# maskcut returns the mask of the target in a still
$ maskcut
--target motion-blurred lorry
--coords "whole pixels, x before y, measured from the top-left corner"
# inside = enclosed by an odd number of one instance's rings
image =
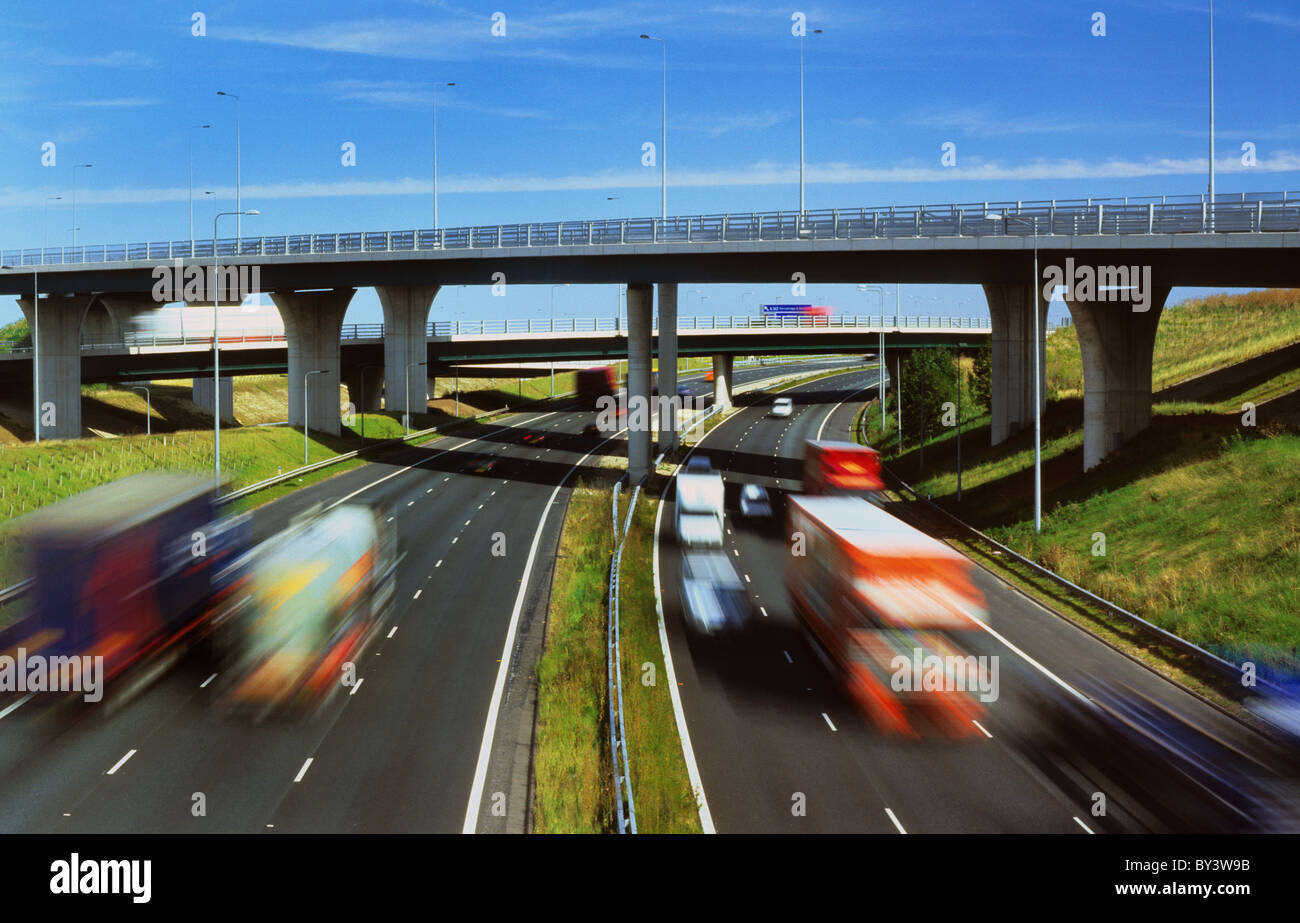
[[[879,457],[875,449],[849,442],[808,440],[805,445],[805,457],[803,477],[803,492],[808,495],[854,495],[872,499],[884,488]]]
[[[259,718],[276,711],[303,714],[323,705],[333,691],[356,683],[356,662],[385,621],[393,599],[397,561],[393,536],[378,510],[363,504],[344,504],[325,512],[308,511],[285,530],[260,544],[232,566],[235,584],[220,614],[218,641],[225,658],[219,700],[225,708],[252,713]]]
[[[152,676],[205,633],[211,622],[211,601],[225,589],[221,573],[228,563],[246,551],[250,544],[249,517],[221,518],[212,479],[172,473],[146,472],[102,485],[24,517],[14,527],[31,576],[28,616],[8,633],[27,654],[48,657],[103,656],[103,680],[107,684],[130,668],[149,666]]]
[[[723,543],[725,487],[721,474],[708,468],[705,460],[704,465],[690,464],[677,475],[676,482],[675,509],[675,525],[679,544],[684,547],[721,548]],[[701,457],[693,456],[693,462]]]
[[[612,397],[615,393],[615,382],[613,370],[606,366],[598,366],[580,370],[576,374],[576,387],[579,403],[587,409],[597,409],[597,402],[601,397],[606,396]]]
[[[793,545],[786,585],[795,611],[861,708],[883,731],[911,736],[965,736],[979,732],[972,723],[985,712],[981,703],[997,697],[997,663],[966,654],[964,637],[979,629],[986,616],[984,598],[971,580],[972,563],[955,551],[861,498],[800,496],[788,498],[788,531]]]

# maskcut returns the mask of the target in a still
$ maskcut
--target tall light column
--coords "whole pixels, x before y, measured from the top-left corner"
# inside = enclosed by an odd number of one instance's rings
[[[219,272],[217,242],[217,228],[220,217],[230,215],[260,215],[259,211],[254,209],[243,212],[225,212],[214,214],[213,225],[213,272],[209,283],[213,290],[213,356],[214,362],[213,383],[214,443],[214,485],[216,493],[220,493],[221,482],[220,461],[220,422],[219,323],[219,308],[217,286]]]
[[[666,63],[666,40],[646,34],[640,34],[641,39],[656,41],[661,44],[663,60],[662,69],[661,135],[661,142],[659,152],[659,160],[661,176],[661,219],[666,221],[667,214],[666,205]]]
[[[76,176],[75,172],[77,169],[92,168],[94,164],[77,164],[72,167],[72,206],[73,208],[72,245],[75,250],[76,247],[76,240],[78,228],[76,201]]]
[[[805,36],[802,32],[799,37],[800,61],[800,74],[799,95],[800,115],[799,119],[800,131],[799,201],[799,210],[801,221],[805,210],[805,155],[804,112],[804,40]],[[814,29],[811,34],[821,34],[822,30]]]
[[[437,144],[437,113],[436,90],[437,86],[455,87],[455,82],[448,82],[434,85],[433,96],[433,188],[434,210],[434,230],[439,229],[438,202]]]
[[[1215,145],[1214,96],[1214,50],[1213,27],[1213,0],[1209,0],[1209,163],[1208,186],[1209,200],[1208,217],[1210,230],[1214,229],[1215,183],[1214,161]]]
[[[193,202],[193,130],[210,128],[210,125],[204,125],[190,126],[188,133],[189,167],[189,190],[188,194],[189,216],[189,222],[190,258],[194,257],[194,225]]]
[[[235,99],[237,112],[236,117],[237,163],[237,194],[236,211],[229,213],[237,215],[237,239],[242,239],[242,215],[246,213],[242,211],[241,174],[241,120],[240,99],[238,95],[217,90],[217,95]]]

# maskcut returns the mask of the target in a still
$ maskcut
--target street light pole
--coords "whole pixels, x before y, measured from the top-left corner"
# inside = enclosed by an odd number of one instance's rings
[[[435,84],[432,95],[433,103],[433,185],[434,211],[434,230],[439,229],[438,198],[437,150],[437,113],[436,92],[437,86],[456,86],[453,82]]]
[[[641,34],[639,38],[660,42],[662,47],[662,91],[661,114],[661,143],[659,151],[659,160],[661,176],[661,220],[666,221],[667,214],[666,205],[666,75],[667,71],[666,62],[666,40],[646,34]]]
[[[1214,165],[1215,145],[1214,96],[1214,49],[1213,26],[1213,0],[1209,0],[1209,156],[1209,172],[1208,177],[1209,209],[1208,213],[1210,230],[1214,229],[1215,185],[1215,169]]]
[[[129,386],[130,390],[144,391],[146,395],[146,422],[147,428],[146,435],[151,437],[151,400],[148,387],[142,386]]]
[[[308,414],[309,410],[308,381],[309,376],[313,374],[325,374],[330,370],[312,370],[304,373],[304,388],[303,392],[304,398],[304,466],[308,464],[308,450],[309,446],[308,437]]]
[[[220,456],[220,421],[219,326],[219,311],[217,278],[219,274],[217,242],[217,230],[220,217],[234,214],[260,215],[259,211],[255,209],[244,212],[225,212],[215,214],[213,220],[213,273],[209,283],[212,287],[213,307],[213,353],[214,367],[213,378],[214,450],[214,479],[215,491],[219,496],[221,485]],[[306,416],[304,402],[304,421]]]
[[[800,113],[799,119],[800,131],[800,140],[799,144],[800,154],[799,179],[799,210],[801,222],[805,209],[805,159],[804,106],[804,43],[805,35],[801,32],[799,37],[800,65],[799,99]],[[820,34],[823,30],[815,29],[812,34]]]
[[[236,119],[237,151],[237,194],[236,211],[232,213],[241,216],[245,213],[242,211],[241,156],[241,101],[239,96],[225,91],[217,91],[217,95],[232,98],[236,101],[237,115]],[[242,217],[237,217],[237,239],[242,239]]]
[[[1012,216],[1004,214],[986,214],[985,219],[1003,222],[1004,231],[1011,220],[1021,220],[1032,223],[1033,241],[1033,282],[1030,289],[1030,307],[1032,314],[1033,362],[1034,448],[1034,526],[1036,534],[1041,533],[1042,486],[1041,481],[1041,355],[1039,309],[1040,284],[1037,225],[1038,216]]]
[[[94,164],[78,164],[73,166],[71,171],[72,179],[72,192],[73,222],[72,231],[73,235],[72,244],[74,251],[76,247],[76,236],[78,230],[76,200],[76,179],[75,170],[82,168],[91,168]]]
[[[409,373],[410,369],[414,367],[427,366],[427,360],[422,362],[408,363],[405,370],[405,414],[404,425],[405,435],[409,435],[410,419],[411,415],[410,398],[410,388]]]
[[[190,126],[188,134],[189,160],[189,191],[188,195],[189,215],[189,222],[190,258],[194,257],[194,225],[193,202],[193,130],[198,129],[208,129],[211,125]]]

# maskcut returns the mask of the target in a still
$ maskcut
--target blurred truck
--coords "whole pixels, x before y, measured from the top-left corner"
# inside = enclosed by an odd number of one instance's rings
[[[793,607],[853,698],[880,729],[912,737],[936,732],[947,737],[978,733],[972,722],[985,713],[979,700],[996,696],[996,666],[990,678],[986,662],[965,653],[965,640],[986,618],[984,598],[971,579],[973,564],[954,550],[858,497],[789,497],[787,523],[794,545],[786,583]]]
[[[5,633],[28,653],[50,657],[103,656],[103,680],[107,684],[132,667],[150,666],[153,676],[210,628],[213,601],[225,588],[222,570],[251,545],[249,517],[220,517],[212,479],[172,473],[146,472],[105,484],[28,515],[14,525],[31,577],[27,617]]]
[[[306,714],[322,706],[335,691],[357,678],[355,664],[388,617],[393,600],[397,560],[394,537],[379,510],[363,504],[344,504],[325,512],[310,511],[296,519],[287,529],[257,546],[231,567],[235,587],[225,600],[219,619],[219,644],[224,660],[217,697],[220,707],[253,714],[259,719],[275,712]]]
[[[597,409],[597,403],[600,398],[606,396],[613,397],[616,391],[614,372],[609,366],[598,366],[580,370],[576,374],[576,388],[579,404],[588,409]]]
[[[803,480],[803,492],[808,495],[853,495],[871,498],[884,488],[879,457],[875,449],[849,442],[808,440],[805,444],[805,458]]]
[[[711,469],[706,459],[701,456],[693,456],[690,463],[676,477],[675,514],[675,525],[679,543],[683,546],[721,548],[723,543],[725,486],[720,473]]]

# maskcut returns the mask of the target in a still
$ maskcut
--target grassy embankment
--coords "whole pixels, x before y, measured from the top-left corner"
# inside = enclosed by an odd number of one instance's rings
[[[956,502],[955,432],[950,430],[927,442],[923,472],[915,446],[899,455],[888,419],[885,434],[879,432],[878,408],[867,414],[869,441],[887,451],[896,472],[950,511],[1046,567],[1180,636],[1232,659],[1294,667],[1300,632],[1300,470],[1300,430],[1285,410],[1257,407],[1257,426],[1243,425],[1243,402],[1259,404],[1300,388],[1300,372],[1283,362],[1254,359],[1300,341],[1300,291],[1277,291],[1193,301],[1165,311],[1154,351],[1154,414],[1152,426],[1087,473],[1082,473],[1082,385],[1078,341],[1069,327],[1048,338],[1048,408],[1043,418],[1043,528],[1036,536],[1032,525],[1032,431],[990,448],[987,415],[966,422],[963,437],[963,500]],[[1196,687],[1203,678],[1194,665],[1155,647],[1119,620],[1086,610],[1032,575],[1013,573],[1014,582],[1052,600],[1114,643]]]

